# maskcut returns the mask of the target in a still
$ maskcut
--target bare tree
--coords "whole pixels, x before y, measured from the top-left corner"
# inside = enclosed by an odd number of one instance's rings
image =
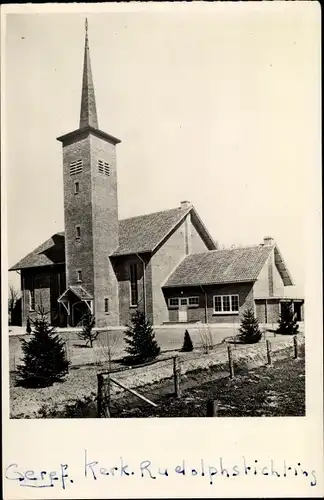
[[[99,338],[100,350],[103,357],[108,365],[108,370],[110,371],[112,367],[112,360],[119,351],[120,343],[120,333],[111,331],[108,327],[106,331],[102,332],[102,334]]]
[[[10,325],[11,323],[11,322],[13,311],[16,305],[17,301],[20,297],[20,292],[16,289],[12,283],[9,284],[8,297],[8,305],[9,321]]]

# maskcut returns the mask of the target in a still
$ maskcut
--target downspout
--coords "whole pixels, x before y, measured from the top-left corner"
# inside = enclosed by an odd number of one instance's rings
[[[136,255],[141,261],[143,265],[143,304],[145,320],[147,319],[146,316],[146,277],[145,262],[138,253]]]
[[[202,290],[205,296],[205,323],[208,324],[208,317],[207,300],[207,294],[203,287],[202,286],[201,284],[200,287]]]

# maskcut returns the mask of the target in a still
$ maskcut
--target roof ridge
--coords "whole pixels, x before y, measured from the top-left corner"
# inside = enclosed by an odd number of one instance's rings
[[[145,214],[142,214],[134,216],[123,218],[122,218],[118,220],[119,222],[132,219],[139,218],[151,215],[155,215],[168,212],[177,210],[186,212],[185,211],[190,209],[193,207],[188,207],[184,209],[181,207],[173,207],[175,208],[171,208],[154,212],[150,212]]]
[[[261,248],[265,248],[263,247],[270,248],[271,248],[277,245],[267,245],[259,244],[255,244],[253,245],[249,245],[232,248],[219,249],[209,250],[206,251],[193,253],[188,255],[187,257],[194,256],[192,255],[197,255],[215,253],[225,252],[238,250],[242,249]]]

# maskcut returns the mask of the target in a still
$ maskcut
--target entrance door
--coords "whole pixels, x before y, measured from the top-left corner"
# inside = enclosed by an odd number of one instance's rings
[[[83,301],[81,302],[77,302],[72,305],[72,326],[74,327],[81,326],[81,322],[82,318],[89,310],[85,302]]]
[[[180,302],[178,314],[178,321],[181,322],[187,322],[188,319],[187,306],[188,308],[187,303],[188,302],[187,298],[183,298],[185,299],[180,299]]]

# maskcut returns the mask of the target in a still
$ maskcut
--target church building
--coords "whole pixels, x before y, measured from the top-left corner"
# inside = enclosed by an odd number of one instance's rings
[[[285,298],[284,287],[294,284],[274,239],[266,237],[261,244],[248,247],[220,250],[190,202],[184,201],[177,207],[164,211],[123,219],[118,218],[116,149],[121,140],[99,129],[90,60],[88,36],[86,27],[80,119],[79,128],[58,138],[62,144],[63,156],[64,208],[65,231],[55,234],[12,267],[21,274],[22,306],[22,323],[35,316],[40,305],[48,312],[52,325],[77,327],[86,311],[95,315],[97,327],[125,325],[138,307],[154,325],[183,322],[228,323],[237,320],[246,307],[253,307],[260,322],[275,322],[278,318],[282,301],[291,300],[299,320],[303,320],[303,299]]]

